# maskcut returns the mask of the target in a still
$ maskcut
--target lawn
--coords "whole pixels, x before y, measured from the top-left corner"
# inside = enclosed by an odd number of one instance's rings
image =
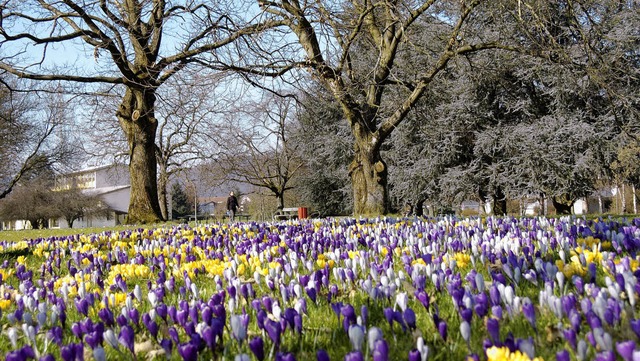
[[[8,360],[41,359],[121,359],[350,360],[504,360],[633,359],[640,331],[640,320],[636,320],[639,270],[640,219],[518,218],[445,218],[320,219],[283,222],[188,225],[164,225],[148,228],[0,232],[0,302],[1,318],[0,353]]]

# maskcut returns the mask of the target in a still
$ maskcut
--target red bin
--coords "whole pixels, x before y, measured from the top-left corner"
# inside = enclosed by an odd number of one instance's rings
[[[299,207],[298,210],[298,219],[306,219],[308,216],[308,209],[305,207]]]

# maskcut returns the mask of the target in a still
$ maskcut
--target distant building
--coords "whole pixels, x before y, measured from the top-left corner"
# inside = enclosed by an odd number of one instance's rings
[[[85,193],[99,196],[109,209],[108,213],[104,216],[83,217],[73,223],[74,228],[97,227],[106,227],[118,225],[123,223],[127,214],[130,198],[130,180],[128,167],[125,165],[110,165],[105,166],[90,168],[70,173],[57,177],[55,181],[55,190],[59,190],[70,189],[76,187],[80,189]],[[50,220],[50,227],[55,228],[68,228],[68,224],[63,218],[54,220]]]

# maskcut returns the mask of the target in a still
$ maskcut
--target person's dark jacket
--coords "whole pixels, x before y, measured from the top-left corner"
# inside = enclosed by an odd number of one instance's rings
[[[226,209],[234,212],[235,213],[236,212],[238,207],[238,203],[237,199],[234,195],[230,195],[227,200]]]

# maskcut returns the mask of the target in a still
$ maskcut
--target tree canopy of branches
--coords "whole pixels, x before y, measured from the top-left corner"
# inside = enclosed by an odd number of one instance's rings
[[[85,2],[81,0],[65,0],[53,2],[34,0],[7,0],[0,7],[0,45],[3,50],[0,69],[28,79],[86,84],[108,84],[122,90],[123,96],[115,115],[127,139],[131,182],[131,198],[128,216],[128,222],[153,222],[162,219],[157,190],[156,135],[158,126],[155,111],[158,88],[175,74],[193,64],[208,64],[217,50],[247,35],[272,25],[248,14],[259,14],[243,2],[214,3],[201,1],[127,0]],[[65,69],[62,63],[51,61],[55,54],[50,54],[57,46],[82,49],[86,61],[93,60],[97,65]],[[38,58],[28,57],[35,50],[41,51]],[[32,48],[28,54],[23,49]]]
[[[5,197],[23,180],[27,180],[47,168],[66,163],[74,153],[73,148],[68,143],[72,141],[59,136],[64,127],[66,105],[63,100],[54,96],[44,102],[28,94],[18,92],[13,89],[14,81],[6,76],[0,83],[0,157],[2,161],[0,165],[0,199]]]
[[[295,127],[291,138],[300,144],[297,148],[301,158],[306,162],[297,181],[296,192],[300,195],[304,203],[308,205],[321,216],[336,215],[347,215],[352,213],[353,205],[348,169],[353,155],[353,142],[348,126],[343,120],[341,110],[333,100],[331,95],[321,88],[313,87],[303,96],[301,102],[302,110],[298,119],[299,125]]]
[[[558,207],[570,205],[576,198],[591,194],[598,179],[608,175],[616,137],[620,132],[637,133],[638,100],[635,82],[638,71],[638,52],[632,49],[638,38],[634,34],[639,17],[628,6],[612,2],[606,6],[593,2],[555,3],[536,6],[544,15],[545,22],[534,21],[533,31],[514,27],[524,40],[518,50],[529,50],[545,56],[523,57],[521,53],[504,51],[470,52],[449,62],[435,81],[431,82],[402,123],[395,128],[388,141],[379,148],[389,170],[389,187],[397,206],[406,201],[416,204],[428,199],[432,203],[447,205],[459,204],[463,199],[493,200],[496,214],[506,213],[506,198],[544,195],[556,200]],[[422,71],[422,64],[430,64],[429,53],[407,51],[397,54],[395,67],[408,73]],[[428,25],[413,29],[423,35],[422,46],[436,48],[438,43],[429,39]],[[392,104],[401,104],[407,93],[396,89],[385,94]],[[580,16],[587,14],[599,14],[588,21]],[[517,16],[509,20],[515,25],[519,20]],[[481,29],[477,29],[476,36],[482,37]],[[625,67],[630,77],[621,74]]]
[[[381,155],[382,147],[431,86],[441,80],[443,71],[453,62],[471,54],[490,49],[512,49],[547,57],[555,56],[555,46],[547,28],[549,20],[549,6],[540,1],[418,1],[326,1],[306,2],[294,1],[258,1],[264,11],[287,25],[276,29],[282,40],[268,58],[262,51],[261,61],[244,66],[230,65],[234,69],[242,68],[249,73],[268,73],[279,64],[295,64],[311,73],[313,79],[326,88],[340,106],[354,140],[353,158],[349,170],[352,185],[355,214],[380,214],[389,211],[388,178],[388,167]],[[418,57],[421,62],[415,66],[400,66],[398,59]]]
[[[264,188],[273,194],[278,201],[278,209],[284,208],[285,192],[293,188],[295,179],[305,161],[299,157],[298,149],[304,145],[291,139],[298,111],[296,101],[291,97],[281,97],[270,95],[257,102],[243,104],[242,109],[238,109],[229,116],[226,126],[221,125],[210,136],[218,151],[215,162],[210,169],[212,176],[232,182],[249,184],[258,188]]]

